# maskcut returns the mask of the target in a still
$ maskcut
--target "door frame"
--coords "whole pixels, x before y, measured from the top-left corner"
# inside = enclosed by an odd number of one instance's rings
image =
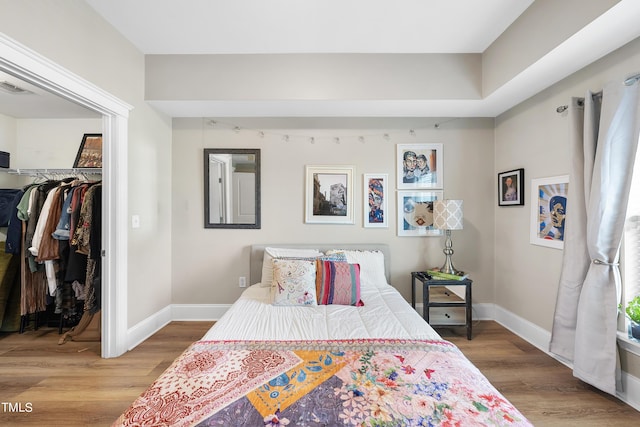
[[[101,356],[105,358],[116,357],[127,351],[127,283],[128,229],[127,224],[128,196],[127,191],[128,169],[128,115],[133,107],[5,35],[0,32],[0,70],[101,114],[103,125],[103,225],[103,240],[101,351]]]

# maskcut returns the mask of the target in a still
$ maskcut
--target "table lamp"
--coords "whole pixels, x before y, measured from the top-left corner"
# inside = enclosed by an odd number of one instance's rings
[[[439,200],[434,202],[434,227],[445,231],[446,236],[445,247],[443,251],[446,257],[444,264],[440,271],[444,273],[457,275],[463,273],[454,267],[451,258],[454,252],[452,247],[451,230],[459,230],[463,229],[463,200]]]

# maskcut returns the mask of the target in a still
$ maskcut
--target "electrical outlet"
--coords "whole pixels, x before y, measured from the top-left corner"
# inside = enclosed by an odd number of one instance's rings
[[[140,228],[140,216],[136,214],[135,214],[131,216],[131,225],[133,229],[137,229]]]
[[[239,287],[243,288],[247,287],[246,277],[242,276],[240,277],[239,278],[239,282],[238,280]]]

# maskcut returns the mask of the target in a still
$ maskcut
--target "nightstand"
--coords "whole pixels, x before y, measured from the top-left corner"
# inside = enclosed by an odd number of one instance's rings
[[[412,272],[412,306],[415,310],[416,298],[415,298],[417,282],[422,282],[423,286],[423,317],[430,325],[435,327],[454,326],[465,326],[467,330],[467,339],[472,340],[472,280],[467,278],[463,280],[444,280],[434,279],[423,272]],[[465,307],[465,323],[453,322],[430,322],[430,309],[438,307],[446,308],[459,307]],[[456,286],[465,286],[465,296],[464,300],[449,298],[440,298],[434,299],[430,298],[431,288],[442,287],[450,288]],[[446,292],[447,296],[450,295]]]

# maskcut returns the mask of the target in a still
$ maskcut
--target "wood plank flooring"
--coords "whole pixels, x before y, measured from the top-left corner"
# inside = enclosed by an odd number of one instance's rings
[[[116,359],[100,359],[99,343],[87,342],[69,342],[59,346],[57,328],[44,328],[19,334],[0,334],[0,426],[109,426],[149,384],[153,382],[188,345],[203,336],[213,322],[172,322],[133,350]],[[640,412],[612,397],[598,391],[574,378],[569,369],[494,322],[478,322],[474,327],[474,340],[466,340],[464,328],[438,330],[443,337],[455,343],[488,378],[534,425],[543,427],[590,426],[623,426],[640,425]]]
[[[603,427],[631,426],[640,425],[640,412],[616,398],[600,391],[574,378],[570,369],[493,321],[474,322],[472,341],[466,339],[466,331],[464,327],[453,329],[437,329],[443,338],[455,343],[463,352],[482,372],[498,390],[518,408],[535,426],[546,427]]]
[[[170,364],[191,343],[201,338],[214,322],[173,322],[131,351],[118,358],[100,359],[100,345],[96,342],[69,342],[58,346],[59,335],[57,329],[45,328],[20,334],[0,334],[0,401],[21,405],[24,410],[28,403],[32,408],[30,412],[10,412],[0,403],[0,426],[109,426]]]

